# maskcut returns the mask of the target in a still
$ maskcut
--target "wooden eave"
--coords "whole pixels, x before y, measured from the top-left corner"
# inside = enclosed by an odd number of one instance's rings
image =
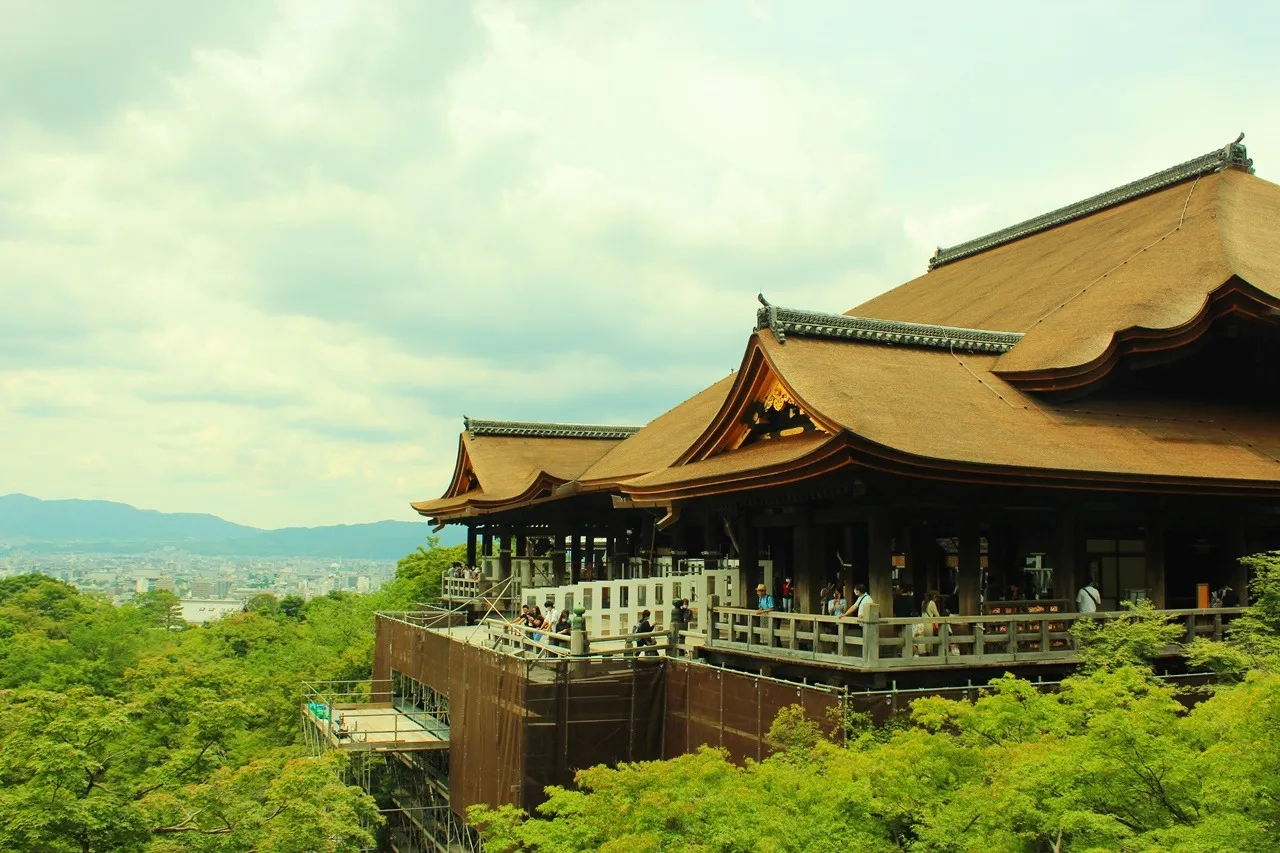
[[[942,459],[906,452],[853,433],[806,404],[806,413],[833,437],[807,454],[781,463],[700,476],[697,463],[736,451],[724,449],[724,443],[746,407],[766,382],[778,380],[804,406],[803,398],[792,388],[756,335],[752,337],[735,383],[718,415],[671,469],[689,467],[689,478],[646,484],[644,475],[621,484],[621,493],[638,506],[663,506],[680,501],[754,489],[778,487],[852,468],[864,468],[901,476],[963,483],[1091,490],[1226,495],[1280,496],[1280,462],[1276,480],[1186,477],[1076,469],[1044,469]],[[849,341],[850,348],[877,345]]]
[[[1170,328],[1153,328],[1134,326],[1116,331],[1104,352],[1091,361],[1076,366],[1027,371],[1000,370],[999,363],[991,371],[1023,391],[1044,392],[1077,391],[1084,393],[1107,378],[1125,357],[1178,349],[1192,344],[1208,332],[1214,323],[1231,315],[1237,315],[1280,324],[1280,300],[1250,284],[1237,276],[1232,276],[1219,288],[1207,296],[1200,311],[1187,322]]]

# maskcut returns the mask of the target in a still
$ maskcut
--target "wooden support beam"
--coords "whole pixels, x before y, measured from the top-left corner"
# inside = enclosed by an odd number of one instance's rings
[[[720,555],[721,532],[718,528],[719,519],[716,514],[709,512],[704,516],[703,525],[703,546],[702,551],[706,570],[712,570],[717,568]]]
[[[466,566],[473,569],[477,564],[477,538],[475,526],[468,524],[467,529],[466,552]]]
[[[558,586],[566,585],[566,567],[565,536],[562,530],[552,528],[551,537],[551,547],[549,553],[554,583]]]
[[[818,562],[818,552],[816,531],[811,520],[807,516],[793,528],[793,556],[792,565],[788,573],[796,584],[796,594],[794,598],[794,607],[797,612],[810,613],[821,613],[820,590],[824,584],[822,570]]]
[[[959,567],[958,582],[959,611],[961,615],[978,615],[980,608],[981,542],[981,531],[976,520],[968,519],[961,526],[958,544]]]
[[[1161,522],[1150,520],[1145,526],[1145,567],[1146,585],[1152,605],[1157,609],[1165,609],[1166,603],[1165,529]]]
[[[763,574],[759,561],[758,530],[753,526],[750,512],[743,510],[735,520],[736,526],[735,533],[739,549],[739,566],[741,581],[734,593],[737,600],[737,606],[747,606],[751,596],[758,584],[763,582]]]
[[[892,526],[886,512],[880,511],[870,516],[867,523],[868,544],[867,553],[867,576],[868,590],[874,600],[879,606],[879,612],[887,616],[893,612],[892,549]]]
[[[1079,545],[1076,514],[1070,510],[1061,510],[1057,516],[1057,527],[1053,547],[1046,556],[1048,567],[1053,569],[1052,583],[1055,597],[1074,601],[1078,591],[1086,579],[1080,576],[1078,559]]]
[[[575,584],[579,583],[582,577],[582,558],[583,554],[582,537],[579,533],[573,533],[570,539],[569,584]]]
[[[498,537],[500,580],[505,580],[511,577],[512,571],[512,538],[510,534],[510,527],[499,527]]]
[[[1230,561],[1226,574],[1226,584],[1231,586],[1238,596],[1240,606],[1249,606],[1249,570],[1239,562],[1239,558],[1248,555],[1250,551],[1244,526],[1242,522],[1234,522],[1230,527],[1228,533],[1228,554]]]

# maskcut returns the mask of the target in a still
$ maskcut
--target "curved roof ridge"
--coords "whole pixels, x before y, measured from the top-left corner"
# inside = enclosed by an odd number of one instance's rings
[[[784,343],[788,334],[802,336],[854,340],[867,342],[951,349],[972,352],[1005,353],[1023,338],[1023,333],[946,326],[798,310],[770,305],[761,297],[763,305],[757,312],[756,330],[770,329],[779,343]]]
[[[1248,157],[1246,148],[1241,142],[1244,136],[1243,132],[1236,141],[1216,150],[1124,185],[994,232],[945,249],[939,247],[929,262],[929,271],[952,262],[1092,214],[1147,194],[1190,179],[1232,168],[1253,172],[1253,161]]]
[[[533,438],[624,439],[640,431],[640,426],[534,422],[479,419],[464,417],[464,428],[472,437],[485,436],[500,436]]]

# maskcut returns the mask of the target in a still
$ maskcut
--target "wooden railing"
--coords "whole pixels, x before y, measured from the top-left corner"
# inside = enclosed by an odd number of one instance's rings
[[[495,581],[482,575],[478,577],[460,578],[447,576],[442,579],[442,598],[447,601],[479,601],[494,600],[512,602],[518,597],[518,586],[514,580]]]
[[[1075,662],[1077,649],[1069,628],[1080,619],[1109,620],[1129,616],[1127,611],[1093,613],[1009,614],[985,616],[949,616],[930,621],[919,617],[858,619],[808,614],[770,612],[762,614],[750,609],[716,607],[711,611],[706,646],[782,659],[834,664],[851,668],[876,670],[960,666],[973,667],[1014,663]],[[1222,638],[1224,619],[1243,613],[1243,608],[1155,611],[1159,615],[1184,624],[1183,643],[1198,637]],[[1168,655],[1180,653],[1180,643],[1165,650]]]
[[[488,635],[491,647],[512,651],[520,651],[531,657],[550,658],[567,658],[572,656],[571,645],[571,633],[560,634],[531,628],[501,619],[489,619],[483,623]],[[663,631],[591,637],[586,638],[587,656],[623,657],[662,652],[670,647],[671,633]],[[637,641],[647,641],[641,646]]]

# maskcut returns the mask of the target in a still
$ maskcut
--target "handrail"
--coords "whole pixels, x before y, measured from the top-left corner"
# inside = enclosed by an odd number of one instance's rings
[[[772,657],[809,659],[866,669],[889,669],[924,666],[997,664],[1044,661],[1064,662],[1076,660],[1077,644],[1068,627],[1082,620],[1103,622],[1131,617],[1135,612],[1127,610],[1086,613],[1053,611],[992,615],[879,618],[875,613],[869,618],[757,610],[734,607],[717,607],[711,611],[705,641],[708,647],[744,650]],[[1186,621],[1185,643],[1199,636],[1221,636],[1226,619],[1246,612],[1244,607],[1143,611],[1153,617]],[[1176,654],[1181,646],[1172,643],[1164,653]]]
[[[950,615],[935,617],[920,616],[908,617],[889,617],[864,620],[854,616],[847,617],[772,610],[761,613],[754,609],[721,606],[716,608],[716,612],[737,615],[764,616],[789,620],[816,620],[828,623],[877,624],[883,626],[904,626],[918,624],[924,621],[935,622],[1002,624],[1013,622],[1027,622],[1054,621],[1062,619],[1074,620],[1083,617],[1102,619],[1119,618],[1132,615],[1134,611],[1125,610],[1101,611],[1082,613],[1075,611],[1048,611],[1036,613],[988,615]],[[1246,612],[1246,607],[1228,608],[1178,609],[1148,611],[1152,615],[1163,615],[1173,618],[1189,616],[1236,615]]]

